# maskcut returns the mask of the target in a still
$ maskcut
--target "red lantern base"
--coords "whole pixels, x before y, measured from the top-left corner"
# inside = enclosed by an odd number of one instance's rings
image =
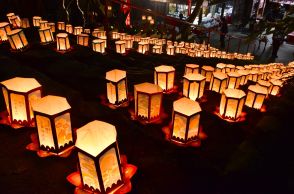
[[[242,112],[239,118],[235,119],[234,119],[227,117],[222,116],[219,112],[219,107],[216,107],[216,110],[212,113],[214,114],[220,118],[226,121],[231,123],[244,122],[246,119],[246,112]]]
[[[127,158],[125,155],[121,155],[120,158],[121,158],[121,162],[123,175],[123,180],[124,184],[121,186],[110,192],[111,193],[118,193],[122,194],[130,192],[132,190],[131,179],[133,177],[137,170],[137,167],[131,164],[128,164],[127,162]],[[85,189],[82,184],[80,172],[76,171],[67,176],[67,181],[73,185],[76,186],[74,193],[75,194],[82,194],[95,193],[95,192]]]
[[[0,112],[0,124],[8,125],[14,129],[17,129],[25,127],[35,127],[35,125],[34,121],[29,122],[19,121],[11,121],[11,119],[7,111],[2,111],[4,112]]]

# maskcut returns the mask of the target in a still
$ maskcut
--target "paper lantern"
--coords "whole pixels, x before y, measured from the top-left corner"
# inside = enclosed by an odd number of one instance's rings
[[[112,6],[108,5],[107,8],[108,11],[112,11]]]
[[[237,70],[237,74],[238,72],[241,76],[240,85],[244,85],[247,84],[249,72],[248,70]]]
[[[78,34],[77,37],[77,44],[83,46],[88,46],[89,39],[89,35],[85,34]]]
[[[40,42],[43,44],[47,44],[53,42],[54,40],[53,33],[52,35],[51,28],[49,27],[45,27],[47,28],[40,28],[39,30]]]
[[[130,38],[125,38],[124,40],[126,43],[126,49],[131,49],[133,46],[133,40]]]
[[[8,19],[10,24],[12,24],[11,20],[10,22],[11,17],[15,16],[15,13],[9,13],[6,15]]]
[[[168,45],[166,46],[173,46],[173,42],[171,40],[167,40],[166,44]]]
[[[144,54],[148,51],[149,44],[148,43],[140,42],[138,44],[138,52]]]
[[[92,45],[93,51],[101,53],[105,53],[105,45],[104,47],[105,42],[103,40],[99,39],[96,39],[92,41]]]
[[[267,94],[269,94],[272,88],[272,84],[268,81],[263,80],[259,80],[257,83],[257,85],[258,85],[266,89],[267,90]]]
[[[161,54],[161,47],[156,45],[154,47],[153,45],[152,52],[157,54]]]
[[[229,88],[225,90],[224,91],[221,98],[220,107],[220,114],[223,118],[236,121],[237,120],[240,118],[245,101],[246,94],[242,91],[242,90]]]
[[[7,33],[11,31],[10,26],[8,22],[1,22],[0,25],[0,40],[2,41],[6,41],[8,40]]]
[[[212,74],[214,70],[214,68],[210,66],[202,66],[201,70],[201,74],[206,77],[206,82],[210,82],[212,75]]]
[[[145,120],[149,122],[160,117],[161,106],[162,100],[162,94],[163,90],[157,85],[145,82],[145,83],[134,85],[135,108],[135,116],[139,118]]]
[[[44,20],[41,20],[40,23],[40,27],[41,29],[49,27],[48,26],[48,21]]]
[[[272,85],[271,89],[269,93],[274,96],[278,95],[281,87],[282,87],[283,83],[282,81],[278,80],[271,79],[270,82]]]
[[[215,72],[216,71],[217,72],[221,72],[226,73],[226,64],[222,63],[218,63],[216,66]]]
[[[169,46],[168,45],[166,49],[167,55],[174,55],[174,46],[170,46],[172,45]]]
[[[65,29],[65,23],[63,22],[58,22],[57,25],[57,29],[61,31],[64,31]]]
[[[116,52],[121,54],[125,54],[126,50],[125,52],[125,43],[126,45],[125,41],[119,40],[121,41],[117,41],[115,42],[116,46]]]
[[[134,37],[134,41],[139,42],[141,41],[141,36],[135,35]]]
[[[186,64],[185,68],[185,72],[184,75],[192,73],[198,74],[199,72],[199,65],[195,64]]]
[[[166,92],[173,89],[174,87],[175,71],[174,67],[170,66],[163,65],[155,67],[154,76],[154,83],[159,86]]]
[[[187,49],[185,48],[180,48],[180,53],[182,54],[186,54],[187,53]]]
[[[50,27],[52,33],[54,33],[56,31],[55,28],[55,23],[51,23],[53,22],[49,23],[48,22],[48,27]]]
[[[101,36],[98,38],[104,41],[104,45],[106,49],[107,46],[107,37],[105,36]]]
[[[210,51],[210,56],[211,58],[215,58],[216,56],[216,51]]]
[[[40,27],[40,21],[43,19],[39,16],[34,16],[33,19],[33,26],[36,27]]]
[[[264,80],[268,80],[271,74],[271,71],[269,70],[261,70],[262,75],[261,79]]]
[[[182,46],[178,46],[180,45],[176,46],[175,47],[175,53],[180,53],[180,48],[182,48]]]
[[[119,36],[120,40],[124,40],[126,37],[126,33],[119,33]]]
[[[11,124],[18,124],[26,126],[31,126],[33,122],[34,115],[31,107],[34,102],[42,96],[42,92],[41,85],[33,78],[26,78],[17,77],[1,82],[2,86],[2,90],[6,106],[7,111],[10,117]]]
[[[227,74],[228,76],[228,88],[238,89],[241,81],[241,75],[239,73],[235,72],[231,72]]]
[[[250,70],[248,76],[248,80],[253,81],[251,82],[256,82],[260,79],[258,79],[259,75],[259,72],[255,70]]]
[[[57,50],[60,51],[68,51],[70,48],[70,44],[69,40],[68,35],[67,33],[58,33],[56,36],[57,46]]]
[[[32,106],[34,113],[34,118],[35,118],[38,135],[39,142],[39,146],[41,150],[48,151],[55,153],[61,153],[74,144],[72,128],[71,127],[71,119],[70,112],[71,108],[66,99],[62,97],[49,95],[36,101]]]
[[[27,18],[21,18],[21,28],[29,28],[30,26],[29,19]]]
[[[225,71],[226,73],[235,72],[236,67],[234,66],[236,65],[228,64],[227,64],[225,68]]]
[[[200,98],[203,96],[205,84],[205,77],[200,74],[187,74],[183,76],[184,80],[183,81],[183,95],[191,99],[191,100],[195,100]]]
[[[119,69],[116,69],[106,72],[107,88],[107,97],[110,103],[113,104],[118,105],[127,100],[128,91],[127,90],[127,86],[126,71],[118,70]]]
[[[70,34],[74,33],[73,32],[73,26],[71,24],[67,24],[65,27],[66,32]]]
[[[251,85],[248,87],[248,91],[247,96],[245,101],[245,105],[251,108],[254,108],[258,110],[261,109],[262,106],[265,98],[266,97],[268,92],[267,89],[264,88],[258,85]]]
[[[173,114],[171,140],[186,144],[187,143],[198,140],[199,135],[200,117],[201,108],[198,102],[189,99],[185,97],[173,102]]]
[[[112,38],[113,39],[119,39],[119,33],[114,31],[115,32],[111,32]]]
[[[141,42],[144,43],[150,44],[149,43],[149,41],[150,37],[144,37],[146,38],[141,38]]]
[[[75,26],[77,27],[74,27],[74,35],[77,35],[82,33],[83,31],[83,27],[79,26]]]
[[[22,29],[14,29],[16,30],[11,30],[11,31],[7,33],[8,39],[10,43],[12,50],[16,50],[18,51],[24,49],[26,46],[27,48],[28,43],[24,33]]]
[[[208,58],[210,57],[210,51],[203,51],[203,57]]]
[[[78,153],[79,164],[78,165],[81,177],[82,187],[86,190],[90,192],[105,193],[111,193],[117,188],[123,185],[123,179],[122,170],[118,147],[116,140],[117,136],[115,127],[113,125],[100,121],[96,120],[87,124],[80,128],[76,131],[77,135],[77,139],[75,145],[77,149]]]
[[[21,25],[21,21],[19,17],[19,16],[14,15],[14,17],[13,15],[10,19],[11,25],[12,23],[13,28],[19,28]]]
[[[142,20],[146,20],[146,15],[142,15]]]
[[[212,78],[211,80],[209,89],[218,93],[222,93],[227,87],[227,84],[228,78],[226,74],[221,72],[213,72]]]
[[[92,33],[93,36],[99,38],[107,36],[106,35],[106,31],[100,30],[94,30]]]
[[[90,34],[91,32],[91,30],[86,28],[84,30],[85,35],[86,34]]]
[[[236,71],[240,70],[244,70],[246,69],[242,66],[236,66]]]
[[[196,55],[196,51],[192,50],[194,49],[189,49],[188,52],[188,56],[193,57],[197,56]]]

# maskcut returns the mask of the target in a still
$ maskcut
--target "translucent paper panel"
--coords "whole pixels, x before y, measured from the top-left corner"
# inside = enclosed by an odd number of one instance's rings
[[[141,116],[148,118],[149,101],[149,96],[144,94],[138,94],[137,99],[138,97],[138,106],[137,104],[138,110],[138,115]]]
[[[172,136],[174,136],[178,138],[180,138],[184,140],[185,140],[185,136],[187,123],[187,118],[183,116],[176,113],[173,114],[175,114],[173,128],[173,132]]]
[[[107,97],[110,103],[115,104],[116,100],[117,100],[116,97],[116,91],[115,87],[116,87],[113,83],[109,82],[107,84]]]
[[[227,80],[223,80],[222,82],[221,80],[221,88],[219,93],[222,93],[226,88],[227,90]]]
[[[185,79],[183,81],[183,95],[187,97],[188,97],[189,82],[189,81]]]
[[[236,85],[237,79],[234,77],[230,77],[229,80],[228,88],[233,88],[233,89],[237,87],[235,87]]]
[[[237,114],[236,118],[240,117],[242,112],[243,107],[245,102],[245,98],[242,98],[239,103],[238,110],[237,109]]]
[[[168,88],[166,89],[172,89],[174,86],[174,77],[175,73],[174,72],[170,72],[169,74],[168,72]]]
[[[224,115],[225,107],[226,103],[226,99],[227,100],[225,95],[223,94],[222,94],[220,106],[220,114],[223,115]]]
[[[200,90],[198,98],[201,98],[203,96],[205,84],[205,81],[202,81],[200,84]]]
[[[185,74],[193,73],[193,70],[190,68],[186,68],[185,70]]]
[[[120,167],[117,161],[117,156],[115,150],[115,148],[111,148],[111,149],[107,151],[104,155],[100,157],[99,162],[103,181],[105,190],[112,187],[112,184],[116,184],[119,180],[122,180],[119,169]]]
[[[167,78],[167,74],[163,73],[157,73],[157,85],[159,85],[163,90],[167,90],[166,86]]]
[[[7,36],[5,29],[5,27],[1,28],[0,29],[0,40],[4,41],[8,39]]]
[[[37,127],[39,139],[40,145],[42,145],[46,147],[55,148],[55,146],[52,132],[51,125],[49,118],[43,116],[37,115],[36,117]]]
[[[119,98],[118,100],[119,102],[123,100],[127,99],[126,85],[126,81],[124,80],[123,80],[119,82],[117,86],[118,88],[118,98]]]
[[[189,97],[188,95],[188,97],[192,100],[196,100],[199,96],[199,92],[198,94],[199,88],[199,84],[197,82],[194,82],[190,83]]]
[[[210,82],[211,81],[212,73],[213,72],[206,72],[206,82]]]
[[[263,95],[257,94],[255,103],[254,104],[253,108],[258,109],[260,109],[262,107],[264,99],[265,99],[265,95]]]
[[[245,105],[249,107],[253,107],[253,103],[255,98],[255,93],[253,93],[253,92],[249,90],[247,94]]]
[[[93,187],[94,189],[98,189],[100,192],[100,186],[98,180],[97,173],[94,161],[93,159],[87,156],[86,155],[79,152],[78,154],[80,166],[81,173],[84,185],[88,185],[89,187]]]
[[[23,43],[23,46],[26,46],[28,44],[27,40],[23,31],[20,32],[20,37]]]
[[[72,131],[71,126],[70,113],[66,113],[66,114],[56,117],[54,120],[56,132],[58,144],[58,148],[65,145],[65,144],[71,142],[69,141],[73,141]]]
[[[271,95],[277,95],[279,92],[280,87],[278,86],[273,86],[272,88]]]
[[[8,96],[8,92],[6,88],[2,87],[2,90],[5,102],[6,108],[7,111],[10,116],[9,100]]]
[[[32,108],[32,104],[37,100],[41,98],[41,90],[36,90],[38,91],[35,91],[31,93],[28,95],[29,103],[30,113],[30,117],[31,119],[35,117],[34,116]]]
[[[14,44],[13,40],[10,38],[8,39],[11,46],[11,48],[15,50],[17,48]]]
[[[238,100],[234,99],[227,99],[227,105],[225,115],[226,116],[231,118],[235,118],[235,116],[237,112],[238,104]]]
[[[57,41],[57,46],[59,49],[60,50],[67,50],[66,46],[66,42],[64,38],[58,38]],[[58,46],[59,44],[59,48]]]
[[[245,85],[246,83],[246,77],[248,76],[242,75],[240,81],[240,85]]]
[[[210,90],[217,92],[219,92],[220,84],[221,83],[220,80],[216,79],[212,79],[210,83],[210,88],[209,86]]]
[[[13,41],[16,47],[16,49],[20,49],[24,47],[24,45],[21,40],[19,34],[15,34],[17,35],[13,35],[12,38]]]
[[[26,107],[25,98],[23,95],[11,93],[10,96],[11,101],[11,105],[12,119],[14,120],[27,121],[28,118],[27,117]]]
[[[150,118],[156,117],[160,114],[161,98],[161,94],[155,94],[157,95],[152,95],[151,100],[151,107],[150,114]]]
[[[188,134],[188,139],[194,137],[198,136],[199,126],[199,124],[200,114],[199,114],[192,116],[190,119]]]
[[[46,41],[44,42],[49,42],[53,41],[53,36],[50,30],[46,30],[44,33],[45,35],[45,39]]]

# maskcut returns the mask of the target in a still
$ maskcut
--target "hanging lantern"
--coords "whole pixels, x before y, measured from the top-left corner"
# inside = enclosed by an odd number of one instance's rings
[[[31,107],[34,102],[42,96],[42,92],[41,85],[33,78],[26,78],[17,77],[1,82],[3,94],[6,106],[6,109],[10,118],[9,121],[12,124],[17,124],[23,126],[33,126],[33,121],[34,115]]]
[[[201,108],[198,102],[189,99],[185,97],[173,102],[173,114],[172,127],[172,131],[171,140],[186,144],[187,143],[198,140],[199,136],[200,116]]]
[[[83,27],[79,26],[75,26],[77,27],[74,27],[74,35],[77,35],[82,33],[83,31]]]
[[[106,72],[107,88],[107,97],[110,103],[113,104],[118,105],[127,100],[128,91],[127,90],[127,86],[126,71],[118,70],[119,69],[116,69]]]
[[[125,45],[126,45],[125,41],[119,40],[121,41],[117,41],[115,42],[116,46],[116,52],[121,54],[125,54],[126,50],[125,49]]]
[[[36,101],[32,106],[34,113],[34,117],[36,121],[36,125],[38,134],[39,144],[40,149],[44,151],[49,151],[58,154],[73,146],[73,134],[71,126],[71,121],[70,112],[71,108],[66,99],[62,97],[49,95]]]
[[[205,77],[200,74],[187,74],[183,76],[184,80],[183,81],[183,95],[191,99],[191,100],[195,100],[200,98],[203,96],[205,84]]]
[[[33,26],[36,27],[40,27],[40,21],[43,19],[39,16],[34,16],[33,19]]]
[[[41,20],[40,23],[40,27],[41,29],[49,27],[48,26],[48,21],[44,20]]]
[[[50,27],[52,33],[54,33],[56,31],[55,28],[55,23],[48,23],[48,27]]]
[[[210,82],[212,75],[212,74],[214,70],[214,68],[210,66],[202,66],[201,73],[202,75],[206,77],[206,82]]]
[[[212,91],[214,91],[218,93],[222,93],[227,87],[227,82],[228,78],[226,74],[221,72],[213,72],[213,75],[211,80],[209,89]]]
[[[56,36],[57,46],[57,50],[60,51],[68,51],[70,48],[70,44],[69,40],[68,35],[67,33],[58,33]]]
[[[21,18],[21,28],[29,28],[30,27],[29,20],[28,18]]]
[[[101,53],[105,53],[105,45],[104,47],[105,42],[103,40],[99,39],[96,39],[92,41],[92,45],[93,51]]]
[[[248,87],[248,91],[245,103],[245,105],[251,108],[256,108],[254,109],[260,110],[263,104],[264,100],[267,95],[268,92],[267,89],[264,88],[258,85],[251,85]]]
[[[11,31],[7,33],[8,39],[10,43],[12,50],[18,50],[16,51],[23,50],[26,46],[27,48],[28,43],[24,33],[22,29],[14,29],[16,30],[11,30]]]
[[[270,82],[272,85],[270,92],[270,94],[274,96],[278,95],[281,87],[282,87],[283,83],[282,81],[278,80],[271,79]]]
[[[83,46],[88,46],[89,39],[89,35],[85,34],[78,34],[77,37],[77,44]]]
[[[198,74],[199,72],[199,65],[195,64],[186,64],[185,68],[185,72],[184,75],[192,73]]]
[[[225,68],[225,71],[226,73],[235,72],[236,68],[235,65],[229,64],[227,64]]]
[[[91,32],[91,30],[87,28],[85,28],[84,31],[85,34],[90,34]]]
[[[167,51],[167,55],[174,55],[174,46],[173,46],[169,45],[171,46],[167,46],[166,53]]]
[[[224,90],[224,91],[221,98],[220,107],[220,114],[223,118],[231,120],[236,121],[240,118],[245,101],[246,94],[242,91],[243,90],[229,88],[229,89]]]
[[[9,13],[6,15],[8,19],[10,24],[12,24],[11,19],[11,17],[15,16],[15,13]]]
[[[54,38],[52,33],[50,29],[50,27],[45,27],[47,28],[40,28],[39,30],[40,40],[41,44],[46,44],[50,43],[54,41]]]
[[[19,16],[14,15],[14,17],[13,15],[10,19],[11,25],[12,23],[13,28],[19,28],[21,25],[21,21],[19,17]]]
[[[117,136],[115,127],[113,125],[100,121],[96,120],[91,122],[80,128],[76,131],[77,135],[77,139],[75,145],[77,149],[78,153],[79,164],[78,165],[82,182],[82,188],[87,191],[93,193],[110,193],[119,187],[123,186],[123,179],[121,163],[119,153],[118,145],[116,140]]]
[[[135,103],[135,116],[139,118],[147,121],[150,122],[160,117],[161,106],[162,100],[162,89],[157,85],[145,82],[145,83],[134,85]]]
[[[148,51],[149,44],[148,43],[140,42],[138,44],[138,52],[144,54]]]
[[[239,73],[235,72],[231,72],[227,74],[228,76],[228,88],[238,89],[241,81],[241,75]]]
[[[152,52],[157,54],[161,54],[161,47],[156,45],[154,47],[153,45]]]
[[[65,29],[65,23],[63,22],[58,22],[57,25],[57,29],[61,31],[64,31]]]
[[[71,24],[67,24],[65,27],[67,33],[72,34],[73,32],[73,26]]]
[[[0,25],[0,40],[2,41],[6,41],[8,40],[7,33],[11,31],[9,23],[5,22],[1,22]]]
[[[154,76],[154,83],[159,86],[166,92],[171,90],[175,87],[174,86],[175,70],[174,67],[170,66],[163,65],[155,67]]]
[[[217,72],[221,72],[226,73],[226,64],[222,63],[218,63],[216,66],[215,72],[216,71]]]

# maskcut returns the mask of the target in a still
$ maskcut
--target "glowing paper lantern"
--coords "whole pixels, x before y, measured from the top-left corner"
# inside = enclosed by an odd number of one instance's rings
[[[237,74],[238,72],[241,76],[241,78],[240,85],[244,85],[247,84],[248,79],[249,71],[244,69],[245,70],[237,70]]]
[[[283,83],[282,81],[278,80],[271,79],[270,82],[272,85],[272,87],[270,91],[270,94],[274,96],[278,95],[279,92],[281,87],[282,87]]]
[[[10,24],[12,24],[11,20],[10,22],[11,17],[15,16],[15,13],[9,13],[6,15],[8,19]]]
[[[85,35],[86,34],[90,34],[91,32],[91,30],[86,28],[84,30]]]
[[[11,31],[9,23],[5,22],[1,22],[0,25],[0,40],[2,41],[6,41],[8,40],[7,33]]]
[[[119,39],[119,33],[114,31],[112,33],[111,31],[112,39]]]
[[[72,34],[73,32],[73,26],[71,24],[67,24],[65,27],[67,33]]]
[[[235,72],[235,67],[236,69],[235,65],[229,64],[227,64],[225,68],[225,71],[226,73]]]
[[[272,84],[268,81],[263,80],[259,80],[257,83],[257,85],[258,85],[266,89],[267,90],[267,94],[269,94],[271,90],[272,86]]]
[[[231,88],[224,90],[224,91],[221,98],[220,107],[220,114],[223,118],[233,120],[235,121],[239,119],[241,115],[242,111],[245,101],[246,94],[241,90],[237,89],[232,89]]]
[[[133,46],[133,40],[130,38],[125,38],[125,40],[124,40],[126,43],[126,49],[131,49]]]
[[[226,69],[224,68],[226,68],[226,64],[222,63],[218,63],[216,66],[215,72],[216,71],[217,72],[221,72],[226,73]]]
[[[78,151],[79,165],[78,165],[81,176],[83,189],[87,190],[91,192],[104,193],[110,193],[123,184],[123,178],[121,164],[118,147],[116,140],[117,136],[115,127],[113,125],[100,121],[96,120],[91,122],[80,128],[76,131],[77,135],[77,139],[75,145]]]
[[[123,102],[127,100],[127,86],[126,71],[118,70],[119,69],[116,69],[106,72],[107,88],[107,97],[110,103],[113,104],[118,105]]]
[[[268,92],[267,89],[264,88],[258,85],[251,85],[248,87],[248,91],[247,96],[245,101],[245,105],[251,108],[254,108],[260,110],[262,106],[265,98],[266,97]]]
[[[134,37],[134,41],[139,42],[141,41],[141,36],[135,35]]]
[[[161,54],[161,47],[156,45],[154,47],[153,45],[152,52],[157,54]]]
[[[174,85],[175,71],[174,67],[170,66],[162,65],[161,66],[155,67],[154,76],[154,83],[159,86],[164,90],[162,91],[168,91],[173,89]]]
[[[54,40],[53,33],[52,35],[51,28],[49,27],[45,27],[47,28],[41,28],[39,29],[40,41],[43,44],[45,44],[53,42]]]
[[[228,76],[228,88],[231,88],[235,89],[239,88],[239,87],[241,80],[241,75],[239,73],[235,72],[231,72],[227,74]]]
[[[119,36],[120,40],[124,40],[126,37],[126,33],[119,33]]]
[[[29,19],[27,18],[21,18],[21,28],[29,28],[30,26]]]
[[[152,16],[148,16],[147,19],[148,21],[152,20]]]
[[[227,87],[227,78],[228,78],[226,74],[221,72],[213,72],[213,75],[211,80],[209,89],[218,93],[222,93]]]
[[[250,70],[248,76],[248,80],[249,80],[253,82],[257,82],[259,79],[259,71],[255,70]]]
[[[75,26],[77,27],[74,27],[74,35],[77,35],[82,33],[83,31],[83,27],[79,26]]]
[[[67,33],[58,33],[56,36],[57,46],[57,50],[60,51],[68,51],[70,48],[70,44],[69,40],[68,35]]]
[[[185,48],[180,48],[180,53],[182,54],[186,54],[187,53],[187,49]]]
[[[92,45],[93,51],[101,53],[105,53],[105,48],[104,44],[105,44],[103,40],[100,39],[96,39],[92,41]]]
[[[73,135],[72,131],[71,124],[70,110],[71,108],[66,99],[62,97],[48,95],[48,96],[42,98],[36,101],[32,106],[34,113],[34,117],[35,117],[39,140],[39,146],[41,150],[48,151],[56,153],[60,153],[68,148],[73,145]]]
[[[145,54],[146,51],[147,53],[149,46],[149,44],[148,43],[140,42],[138,44],[138,52],[144,54]]]
[[[174,55],[174,46],[170,45],[169,46],[168,45],[166,49],[167,55]]]
[[[157,85],[145,82],[145,83],[134,85],[135,108],[135,113],[136,117],[146,120],[149,122],[155,119],[159,118],[160,114],[162,99],[162,89]]]
[[[172,133],[171,140],[176,141],[182,143],[189,143],[189,142],[198,140],[199,134],[199,125],[201,108],[198,102],[190,100],[191,99],[186,98],[182,98],[173,102],[173,114],[172,129]]]
[[[33,122],[34,115],[31,107],[34,102],[42,96],[42,91],[41,86],[35,79],[31,78],[26,78],[16,77],[11,79],[1,82],[3,94],[6,106],[7,111],[10,117],[10,122],[13,124],[18,124],[26,126],[30,126]]]
[[[183,76],[184,80],[183,81],[183,95],[191,99],[191,100],[195,100],[200,98],[203,96],[205,84],[205,77],[200,74],[187,74]]]
[[[181,50],[182,46],[175,46],[175,53],[180,53],[180,48]]]
[[[48,23],[48,27],[50,27],[52,33],[54,33],[56,31],[55,28],[55,23]]]
[[[12,50],[21,50],[25,48],[28,44],[27,40],[24,33],[22,29],[14,29],[16,30],[11,30],[11,31],[7,33],[8,39],[10,43]]]
[[[77,44],[83,46],[88,46],[89,39],[89,35],[85,34],[81,34],[77,35]]]
[[[198,74],[199,72],[199,65],[195,64],[186,64],[185,68],[185,72],[184,75],[191,73],[193,73]]]
[[[203,51],[203,57],[208,58],[210,57],[210,51]]]
[[[44,20],[41,20],[40,23],[40,27],[41,29],[49,27],[48,26],[48,21]]]
[[[21,25],[21,21],[19,17],[19,16],[14,15],[14,17],[13,15],[10,19],[11,25],[12,23],[13,28],[19,28]]]
[[[116,46],[116,52],[121,54],[125,54],[126,50],[125,49],[125,43],[126,45],[125,41],[119,40],[121,41],[117,41],[115,42]]]
[[[40,21],[43,19],[39,16],[34,16],[33,19],[33,26],[36,27],[40,27]]]
[[[188,56],[193,57],[197,56],[196,55],[196,51],[192,50],[194,49],[189,49],[188,52]]]
[[[105,36],[101,36],[98,38],[104,41],[104,45],[106,49],[107,46],[107,37]]]
[[[201,73],[202,75],[206,77],[206,82],[210,82],[212,75],[212,74],[214,70],[214,68],[210,66],[202,66]]]
[[[63,22],[58,22],[57,25],[57,29],[61,31],[64,31],[65,29],[65,23]]]

